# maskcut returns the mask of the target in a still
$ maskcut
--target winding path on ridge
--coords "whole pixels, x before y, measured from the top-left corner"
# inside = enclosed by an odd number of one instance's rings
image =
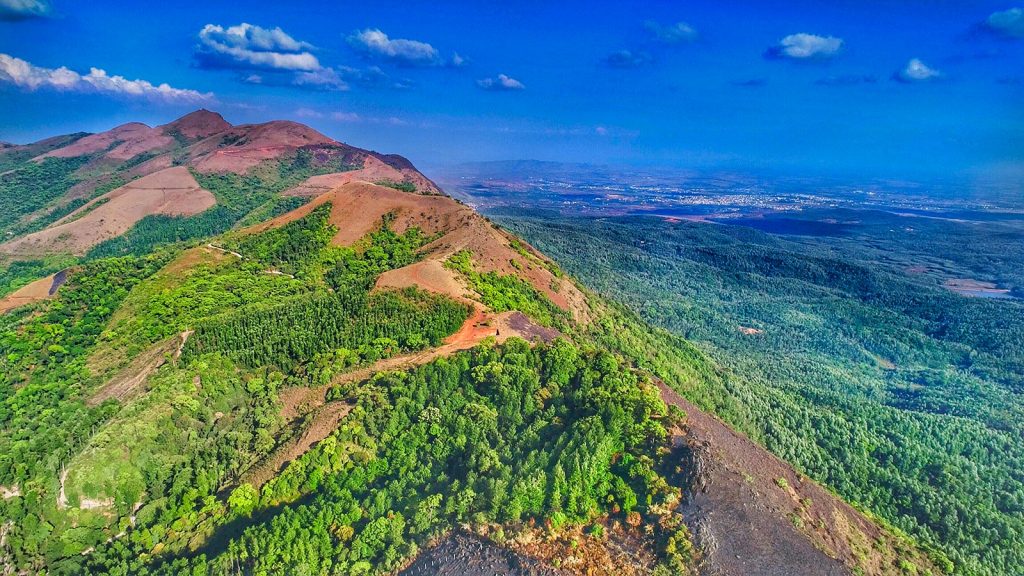
[[[328,385],[316,387],[293,387],[281,391],[280,396],[283,405],[281,414],[288,423],[295,423],[310,415],[308,423],[303,424],[303,429],[243,474],[236,484],[249,483],[258,488],[279,473],[288,463],[302,455],[333,432],[351,409],[351,405],[343,401],[326,402],[326,394],[331,386],[367,380],[379,372],[409,369],[478,345],[487,338],[494,337],[498,343],[514,336],[530,340],[551,341],[559,335],[557,331],[539,326],[520,312],[488,313],[475,303],[473,311],[457,332],[449,336],[441,346],[409,354],[383,359],[368,366],[337,375]]]

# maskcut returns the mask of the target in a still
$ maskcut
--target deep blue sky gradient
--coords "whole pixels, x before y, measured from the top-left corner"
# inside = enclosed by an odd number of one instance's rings
[[[421,165],[436,166],[462,161],[521,158],[738,169],[913,178],[986,176],[1024,178],[1024,39],[992,33],[980,25],[992,13],[1021,5],[1003,2],[841,0],[776,2],[714,1],[643,3],[521,1],[517,2],[252,2],[184,1],[168,3],[52,0],[51,17],[0,22],[0,52],[50,69],[65,66],[84,74],[93,66],[111,73],[215,94],[209,105],[235,124],[285,118],[303,121],[331,136],[359,146],[402,153]],[[258,70],[200,67],[194,55],[205,24],[234,25],[244,22],[281,30],[310,45],[323,66],[380,67],[390,80],[408,87],[352,85],[348,91],[316,91],[288,85],[252,85],[241,80]],[[130,120],[159,124],[197,107],[128,97],[22,88],[0,81],[0,140],[23,142],[76,130],[99,131]],[[367,28],[431,44],[447,60],[455,51],[470,62],[464,67],[411,68],[384,61],[371,61],[350,46],[346,37]],[[844,47],[831,59],[812,61],[768,58],[765,53],[785,36],[801,32],[842,38]],[[695,41],[668,45],[654,41],[644,22],[687,23],[698,32]],[[903,83],[891,77],[915,57],[943,74],[932,82]],[[505,74],[525,84],[523,91],[483,90],[476,81]],[[622,49],[646,60],[634,68],[612,68],[604,59]]]

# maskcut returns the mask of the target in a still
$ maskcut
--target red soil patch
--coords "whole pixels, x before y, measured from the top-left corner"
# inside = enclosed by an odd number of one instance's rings
[[[279,396],[282,406],[280,414],[286,422],[290,422],[305,414],[323,405],[328,387],[315,387],[315,388],[296,386],[281,390]]]
[[[265,160],[276,158],[305,146],[320,144],[336,144],[335,141],[304,125],[288,121],[275,121],[262,124],[236,126],[201,141],[189,149],[192,159],[192,166],[202,172],[232,172],[243,173],[256,166]]]
[[[386,181],[403,182],[408,181],[415,185],[417,193],[424,194],[440,194],[440,191],[435,184],[412,167],[406,168],[397,168],[386,163],[371,153],[367,153],[363,159],[363,167],[357,170],[314,176],[308,179],[298,186],[284,193],[287,196],[318,196],[344,184],[357,181],[372,182]]]
[[[453,297],[460,300],[468,300],[471,293],[455,272],[444,267],[441,261],[432,259],[430,260],[423,260],[402,268],[387,271],[380,276],[376,283],[376,289],[399,288],[415,286],[428,291]]]
[[[178,166],[149,175],[114,190],[92,201],[46,229],[0,245],[0,252],[19,255],[38,255],[67,252],[82,256],[96,244],[124,233],[145,216],[159,214],[176,216],[197,214],[215,205],[215,198],[211,193],[201,188],[186,167]]]
[[[738,326],[738,330],[745,335],[758,335],[763,334],[763,330],[751,327],[743,326]]]
[[[54,275],[51,275],[24,286],[12,293],[0,299],[0,315],[14,309],[28,304],[45,300],[52,297],[51,288],[54,282]]]
[[[177,132],[188,139],[201,139],[227,130],[233,127],[220,114],[203,109],[201,109],[184,116],[172,122],[158,127],[167,134]]]
[[[114,128],[108,131],[87,136],[71,144],[38,156],[35,160],[41,160],[48,157],[70,158],[100,152],[106,150],[116,143],[121,142],[104,156],[116,160],[127,160],[141,153],[170,146],[174,143],[174,139],[166,135],[161,129],[153,128],[141,123],[129,123]]]

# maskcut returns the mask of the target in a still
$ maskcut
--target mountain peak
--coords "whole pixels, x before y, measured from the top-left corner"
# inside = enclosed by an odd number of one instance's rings
[[[183,116],[170,123],[160,126],[164,132],[177,132],[189,139],[204,138],[231,128],[233,126],[218,113],[204,109],[200,109]]]

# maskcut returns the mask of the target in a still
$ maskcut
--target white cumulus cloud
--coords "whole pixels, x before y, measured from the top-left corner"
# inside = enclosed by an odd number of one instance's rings
[[[912,58],[904,68],[896,73],[895,79],[905,82],[923,82],[941,77],[941,72],[928,66],[918,58]]]
[[[0,20],[20,20],[30,18],[48,16],[51,10],[50,3],[46,0],[0,0]]]
[[[0,53],[0,82],[5,82],[30,91],[46,88],[60,91],[101,93],[111,95],[145,98],[156,101],[188,103],[199,103],[213,100],[212,93],[201,93],[195,90],[174,88],[165,83],[157,85],[141,79],[129,80],[121,76],[109,75],[106,71],[94,67],[84,75],[64,67],[54,69],[36,66],[24,60]]]
[[[289,71],[313,71],[321,68],[319,61],[310,51],[313,47],[308,43],[296,40],[278,27],[272,28],[264,28],[246,23],[225,28],[219,25],[207,24],[199,33],[200,44],[196,54],[200,64],[212,67],[225,67],[260,68]]]
[[[656,41],[671,44],[694,41],[698,35],[696,30],[686,22],[678,22],[674,24],[665,26],[655,21],[647,21],[644,26]]]
[[[653,58],[650,54],[641,51],[637,52],[629,50],[620,50],[605,57],[602,61],[605,65],[614,68],[638,68],[653,63]]]
[[[1003,11],[995,12],[988,17],[985,23],[987,27],[993,31],[1012,38],[1024,38],[1024,9],[1016,7]]]
[[[427,43],[415,40],[405,39],[392,39],[380,29],[366,29],[349,36],[348,41],[352,47],[368,56],[389,60],[404,66],[440,66],[443,62],[437,49]]]
[[[334,68],[321,68],[313,71],[296,73],[293,79],[292,83],[297,86],[315,89],[345,91],[349,90],[350,86]]]
[[[358,122],[362,120],[361,116],[359,114],[352,112],[333,112],[331,115],[331,119],[341,122]]]
[[[495,78],[486,78],[477,81],[477,85],[482,89],[496,91],[515,91],[525,89],[525,85],[519,81],[504,74],[500,74]]]
[[[822,36],[805,33],[798,33],[789,35],[781,39],[779,44],[767,50],[769,56],[802,60],[811,59],[826,59],[834,56],[842,49],[843,39],[831,36]]]

